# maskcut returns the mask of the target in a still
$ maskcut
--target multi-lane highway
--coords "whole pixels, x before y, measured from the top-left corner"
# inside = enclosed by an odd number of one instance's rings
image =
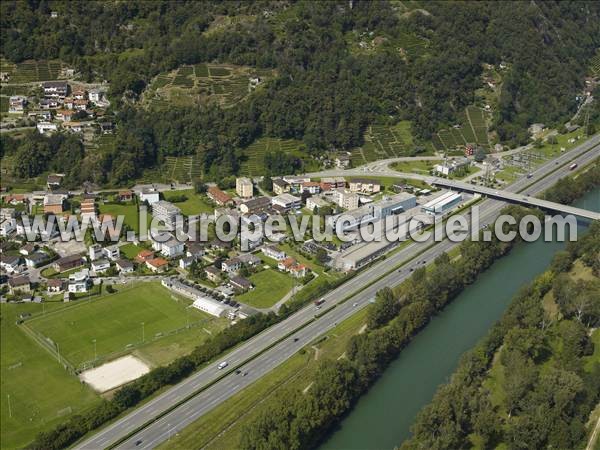
[[[383,261],[370,267],[324,297],[326,307],[337,306],[322,316],[315,318],[315,307],[309,305],[229,352],[222,360],[227,360],[230,368],[241,367],[242,374],[231,373],[225,376],[216,366],[219,361],[206,367],[103,429],[90,438],[78,444],[75,448],[98,449],[113,446],[121,441],[117,448],[153,448],[234,394],[258,379],[280,364],[317,336],[321,335],[358,310],[365,307],[379,289],[385,286],[397,285],[409,276],[409,267],[432,261],[438,255],[451,249],[456,243],[445,241],[426,249],[433,244],[412,242]],[[566,164],[575,158],[580,168],[600,155],[600,134],[536,170],[536,180],[522,179],[510,186],[507,190],[532,195],[541,192],[569,173]],[[482,223],[491,223],[504,203],[494,200],[485,200],[480,207],[480,219]],[[395,270],[376,281],[372,281],[392,268],[412,259],[418,254],[418,260],[409,262],[399,270]],[[211,385],[198,394],[193,394]],[[343,303],[351,295],[350,299]]]

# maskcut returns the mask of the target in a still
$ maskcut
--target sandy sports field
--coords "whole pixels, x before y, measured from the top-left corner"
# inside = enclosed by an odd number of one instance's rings
[[[110,390],[136,379],[150,371],[150,367],[139,359],[131,355],[127,355],[95,368],[83,372],[78,376],[81,380],[89,384],[94,389],[99,392],[105,392]]]

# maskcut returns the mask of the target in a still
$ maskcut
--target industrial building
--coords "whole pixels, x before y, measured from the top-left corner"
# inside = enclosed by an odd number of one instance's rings
[[[451,209],[462,201],[462,194],[449,191],[434,199],[422,206],[422,211],[428,214],[435,215],[440,215]]]

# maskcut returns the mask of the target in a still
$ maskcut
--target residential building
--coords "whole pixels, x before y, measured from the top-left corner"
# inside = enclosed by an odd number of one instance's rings
[[[282,250],[278,247],[274,245],[270,245],[268,246],[264,246],[261,250],[264,255],[271,258],[277,260],[275,261],[280,261],[286,258],[287,254]]]
[[[56,124],[51,123],[47,122],[39,122],[36,127],[37,127],[38,132],[41,134],[49,134],[53,132],[56,132],[58,128]]]
[[[236,178],[236,192],[239,197],[244,198],[251,198],[253,195],[253,185],[252,181],[248,178],[244,177]]]
[[[55,194],[48,194],[44,197],[43,204],[44,214],[49,214],[49,213],[57,215],[63,213],[63,200],[65,198],[61,195]]]
[[[302,183],[301,191],[303,192],[307,192],[313,195],[317,194],[321,191],[320,184],[319,182],[308,181],[310,182],[306,182]]]
[[[221,278],[220,276],[220,272],[216,267],[212,266],[208,266],[204,268],[204,271],[206,275],[208,280],[214,283],[218,283],[219,282]]]
[[[47,292],[50,294],[60,293],[64,291],[65,284],[65,280],[58,278],[54,279],[49,279],[47,282]]]
[[[9,204],[14,206],[19,204],[23,204],[25,202],[26,198],[25,194],[8,194],[3,197],[2,200],[4,203]]]
[[[341,207],[347,210],[353,210],[358,208],[360,199],[359,195],[355,192],[349,192],[342,188],[335,190],[332,197],[333,201]]]
[[[81,201],[80,206],[80,210],[82,219],[89,218],[95,218],[96,216],[96,208],[95,199],[92,198],[88,198]]]
[[[141,263],[144,263],[149,260],[154,258],[154,252],[150,250],[146,249],[144,249],[139,252],[135,258],[135,260]]]
[[[287,211],[300,208],[301,206],[301,199],[288,193],[284,193],[277,196],[271,198],[271,202],[273,206],[278,206],[284,210]]]
[[[0,267],[9,274],[17,272],[19,267],[21,263],[21,258],[17,255],[12,255],[0,254]]]
[[[296,264],[296,260],[294,258],[290,257],[286,257],[286,258],[278,262],[278,269],[287,272],[292,266]]]
[[[173,237],[167,241],[162,243],[160,251],[165,257],[173,258],[184,254],[184,243],[179,241]]]
[[[273,191],[276,195],[280,195],[284,193],[289,192],[290,188],[290,186],[287,182],[280,178],[277,178],[272,180]]]
[[[106,271],[110,268],[110,262],[106,259],[101,259],[94,261],[90,264],[92,269],[96,274],[105,272]]]
[[[322,191],[327,191],[332,189],[341,188],[345,188],[346,182],[344,177],[323,177],[320,182],[320,186]]]
[[[140,202],[146,202],[151,206],[160,200],[160,194],[156,189],[152,188],[145,188],[139,193]]]
[[[133,200],[134,195],[133,191],[129,190],[123,190],[118,193],[117,198],[120,202],[129,202]]]
[[[116,267],[120,274],[129,273],[130,273],[134,271],[134,266],[132,262],[125,259],[120,259],[116,261]]]
[[[260,258],[255,255],[251,253],[244,253],[237,256],[237,258],[244,264],[246,264],[250,266],[258,266],[262,262]]]
[[[105,90],[101,89],[91,89],[88,93],[88,95],[89,101],[96,105],[104,106],[107,103],[105,99]]]
[[[179,267],[182,269],[188,269],[196,260],[195,258],[186,256],[180,259],[179,260]]]
[[[374,180],[362,178],[355,178],[348,181],[350,192],[358,192],[368,194],[372,194],[380,192],[381,186],[379,182]]]
[[[103,255],[111,261],[115,261],[120,258],[120,250],[119,246],[117,244],[105,247],[102,249]]]
[[[59,188],[62,182],[63,176],[58,174],[49,174],[47,178],[47,188],[50,189],[54,189]]]
[[[163,200],[159,200],[159,201],[152,203],[152,214],[154,218],[163,222],[168,228],[173,229],[175,228],[176,218],[181,215],[181,211],[178,207],[171,203]]]
[[[240,259],[236,258],[232,258],[228,260],[223,262],[222,265],[221,270],[229,274],[233,274],[238,272],[240,270],[242,266],[242,262]]]
[[[70,122],[74,116],[75,112],[72,111],[67,109],[61,109],[56,112],[56,119],[65,122]]]
[[[42,84],[43,89],[45,97],[50,98],[63,98],[67,96],[68,92],[68,83],[65,81],[47,81]]]
[[[17,276],[15,277],[9,278],[8,283],[11,294],[23,293],[27,293],[31,292],[31,284],[28,276]]]
[[[46,253],[42,252],[34,252],[28,255],[24,258],[27,268],[34,268],[38,267],[42,265],[47,261],[48,261],[49,257]]]
[[[16,231],[17,225],[16,219],[12,218],[6,218],[8,219],[3,219],[0,223],[0,237],[4,238],[9,236],[9,235],[15,231]]]
[[[240,291],[244,292],[253,288],[254,287],[252,283],[250,281],[243,277],[239,276],[232,276],[229,282],[232,287],[237,290]]]
[[[18,95],[14,96],[9,96],[9,108],[8,113],[22,114],[24,112],[25,106],[27,102],[27,97]]]
[[[442,164],[438,164],[434,166],[434,171],[439,174],[447,176],[455,172],[460,169],[468,168],[470,164],[470,160],[467,158],[455,158],[457,159],[445,160]]]
[[[100,244],[94,244],[88,247],[88,256],[90,261],[94,261],[103,256],[102,247]]]
[[[217,204],[223,206],[232,203],[232,198],[226,193],[216,186],[210,186],[207,191],[207,196]]]
[[[313,196],[306,199],[306,208],[310,210],[310,211],[314,211],[316,207],[317,210],[324,207],[329,206],[329,204],[326,200],[319,196]]]
[[[53,264],[53,268],[58,272],[64,272],[84,265],[85,261],[80,255],[74,254],[76,255],[71,255],[63,257],[57,260]]]
[[[196,260],[202,257],[205,253],[204,248],[201,244],[195,243],[190,243],[192,244],[188,244],[186,254],[187,257],[191,257],[195,259]]]
[[[67,289],[69,293],[82,293],[87,292],[90,284],[89,269],[85,268],[82,270],[72,274],[69,276],[68,287]]]
[[[348,168],[350,165],[350,157],[351,156],[346,153],[340,153],[335,156],[334,161],[335,164],[337,168],[344,169]]]
[[[60,105],[59,101],[56,99],[49,99],[43,98],[45,99],[40,99],[39,104],[41,109],[46,110],[58,108]]]
[[[268,197],[262,196],[247,201],[239,205],[239,209],[241,213],[246,214],[259,214],[266,211],[270,207],[271,203],[271,199]]]
[[[306,266],[301,264],[294,264],[289,270],[289,272],[293,277],[298,278],[302,278],[307,275],[308,270]]]
[[[165,259],[161,258],[155,258],[146,261],[146,266],[151,270],[156,273],[161,273],[165,271],[168,267],[168,263]]]

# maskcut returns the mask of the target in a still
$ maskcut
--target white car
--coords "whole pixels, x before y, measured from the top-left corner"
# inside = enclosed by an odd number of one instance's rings
[[[223,369],[228,366],[228,362],[226,361],[221,362],[218,366],[219,371],[220,370]]]

